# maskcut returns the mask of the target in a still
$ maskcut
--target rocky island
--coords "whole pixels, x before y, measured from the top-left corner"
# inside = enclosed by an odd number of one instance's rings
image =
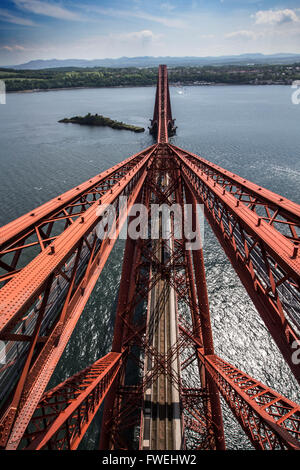
[[[119,121],[113,120],[107,117],[98,114],[92,115],[89,113],[85,116],[76,116],[69,118],[65,118],[57,122],[60,123],[71,123],[83,125],[93,126],[110,127],[114,129],[129,130],[135,132],[144,132],[145,130],[144,128],[124,123]]]

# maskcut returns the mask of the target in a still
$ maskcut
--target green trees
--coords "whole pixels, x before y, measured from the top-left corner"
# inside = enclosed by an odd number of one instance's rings
[[[157,78],[157,68],[106,68],[64,68],[37,70],[22,70],[0,69],[0,79],[5,80],[7,91],[16,91],[40,89],[47,89],[81,87],[111,87],[134,86],[152,86],[156,84]],[[294,80],[299,79],[300,71],[300,63],[287,66],[277,65],[226,66],[180,67],[169,68],[169,80],[171,84],[189,85],[203,83],[213,84],[222,83],[235,84],[264,83],[269,82],[290,84]]]
[[[76,116],[69,118],[65,118],[59,121],[61,123],[72,123],[76,124],[93,126],[110,127],[114,129],[129,130],[135,132],[144,132],[145,130],[144,128],[132,125],[126,124],[122,122],[111,119],[98,114],[92,115],[89,113],[83,117],[81,116]]]

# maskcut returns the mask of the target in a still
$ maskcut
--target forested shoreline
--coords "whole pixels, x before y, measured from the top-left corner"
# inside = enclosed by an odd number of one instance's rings
[[[154,86],[157,80],[157,68],[109,68],[100,67],[96,68],[63,68],[35,70],[17,70],[5,68],[0,68],[0,79],[5,81],[7,91],[9,92],[77,88],[123,87]],[[191,67],[176,67],[168,69],[170,84],[180,86],[199,85],[235,84],[240,85],[246,84],[255,85],[261,85],[280,84],[289,85],[296,80],[300,80],[300,63],[291,65],[260,65],[238,66],[213,66]]]

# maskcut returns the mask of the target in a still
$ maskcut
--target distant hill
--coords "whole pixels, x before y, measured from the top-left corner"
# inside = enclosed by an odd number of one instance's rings
[[[280,54],[267,55],[256,53],[258,54],[248,54],[214,57],[210,56],[206,57],[153,57],[149,56],[141,57],[123,57],[115,59],[97,59],[93,60],[75,59],[57,60],[59,59],[43,60],[35,60],[22,64],[11,66],[4,66],[7,68],[21,70],[33,70],[55,68],[78,67],[90,68],[95,67],[114,67],[118,68],[127,67],[155,67],[162,63],[166,64],[170,67],[180,66],[231,65],[278,64],[288,64],[300,62],[300,54],[288,54],[284,53]]]

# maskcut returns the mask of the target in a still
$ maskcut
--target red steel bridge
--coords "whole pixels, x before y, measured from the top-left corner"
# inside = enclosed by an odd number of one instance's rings
[[[152,204],[180,207],[184,215],[190,206],[194,232],[201,233],[197,204],[203,204],[205,216],[262,319],[295,377],[300,383],[300,365],[295,356],[300,334],[300,206],[295,203],[198,156],[169,143],[168,137],[176,131],[172,117],[166,65],[159,67],[154,113],[150,131],[156,138],[155,144],[0,228],[0,338],[1,342],[0,397],[0,448],[5,449],[76,449],[100,407],[102,411],[100,449],[226,449],[220,395],[256,449],[300,449],[300,409],[298,405],[216,355],[214,350],[202,248],[189,250],[185,233],[178,235],[175,229],[173,212],[166,221],[168,236],[162,237],[162,215],[151,220]],[[133,221],[132,206],[137,203],[143,205],[158,234],[156,238],[147,237],[148,225],[141,228],[140,237],[126,239],[111,352],[49,391],[47,385],[78,321],[126,220]],[[108,236],[101,239],[97,236],[97,225],[105,220],[107,203],[113,205],[115,217]],[[127,199],[126,209],[120,204],[124,195]]]

